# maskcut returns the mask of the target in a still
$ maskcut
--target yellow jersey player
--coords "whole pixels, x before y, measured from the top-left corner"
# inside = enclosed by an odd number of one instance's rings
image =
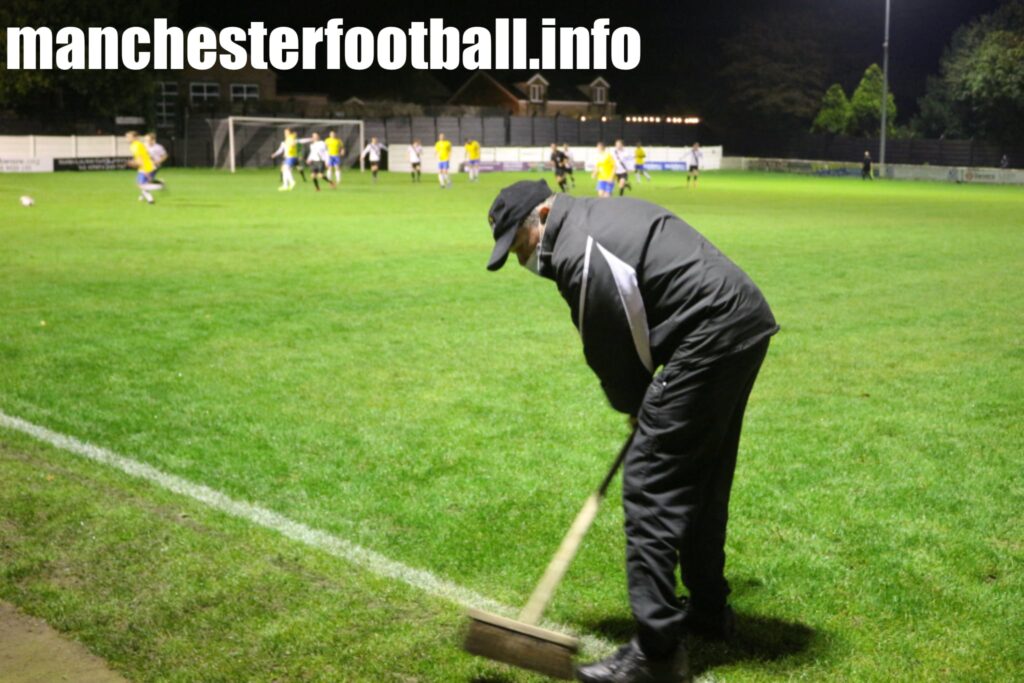
[[[597,153],[594,170],[591,176],[597,179],[597,193],[599,197],[610,197],[614,189],[615,171],[616,162],[611,153],[607,151],[603,142],[598,142],[596,147]]]
[[[341,180],[341,176],[342,158],[345,152],[345,148],[344,141],[337,137],[332,129],[324,141],[327,151],[328,156],[326,176],[328,182],[340,184]]]
[[[640,141],[638,141],[634,153],[635,173],[638,182],[641,182],[641,175],[649,181],[652,180],[650,176],[645,169],[646,152]]]
[[[479,176],[479,168],[481,152],[481,145],[474,139],[469,139],[465,144],[465,150],[467,161],[467,170],[470,181],[476,181]]]
[[[447,140],[444,134],[440,133],[435,144],[435,151],[437,156],[438,166],[438,177],[441,189],[451,186],[452,182],[449,176],[450,157],[452,146],[451,142]]]
[[[150,204],[156,203],[149,190],[154,189],[151,175],[156,168],[145,145],[139,138],[137,132],[129,131],[125,136],[130,145],[130,151],[132,158],[128,165],[137,170],[136,183],[140,191],[140,200],[144,200]]]
[[[284,138],[278,148],[271,156],[272,159],[283,155],[283,160],[281,168],[282,184],[278,189],[281,191],[288,191],[293,190],[296,184],[294,177],[293,170],[297,167],[299,159],[299,141],[296,133],[291,130],[286,128],[284,132]]]

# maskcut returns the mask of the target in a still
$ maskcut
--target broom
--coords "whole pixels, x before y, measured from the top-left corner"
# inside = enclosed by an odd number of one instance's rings
[[[517,620],[474,609],[468,611],[469,627],[463,648],[470,653],[541,673],[555,678],[572,679],[574,672],[572,659],[579,649],[579,641],[574,637],[539,627],[538,623],[596,515],[607,488],[624,459],[633,438],[632,432],[597,490],[588,497]]]

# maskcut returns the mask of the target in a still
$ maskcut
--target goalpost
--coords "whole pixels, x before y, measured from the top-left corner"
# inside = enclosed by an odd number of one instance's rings
[[[266,167],[276,165],[270,158],[283,138],[285,128],[295,131],[299,138],[307,138],[315,131],[324,139],[331,130],[344,142],[345,151],[342,161],[343,166],[350,166],[358,157],[360,170],[366,168],[361,153],[365,145],[365,129],[363,120],[229,116],[228,118],[211,121],[213,137],[214,167],[227,168],[233,173],[239,168]]]

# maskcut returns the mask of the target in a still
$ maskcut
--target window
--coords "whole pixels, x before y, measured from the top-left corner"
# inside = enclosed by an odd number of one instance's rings
[[[593,90],[593,102],[596,104],[605,104],[607,97],[606,88],[603,86],[596,86]]]
[[[233,102],[249,100],[259,100],[259,84],[243,84],[233,83],[231,86],[231,99]]]
[[[531,102],[542,102],[544,95],[544,89],[543,85],[539,84],[531,84],[529,87],[529,94]]]
[[[175,124],[178,93],[178,84],[175,82],[158,82],[156,89],[156,100],[155,104],[156,120],[157,127],[171,127]]]
[[[192,103],[211,102],[219,100],[220,96],[220,88],[219,83],[213,82],[192,82],[190,85],[190,98]]]

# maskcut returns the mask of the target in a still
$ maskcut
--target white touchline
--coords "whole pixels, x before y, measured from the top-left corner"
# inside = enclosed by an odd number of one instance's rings
[[[376,575],[401,581],[426,593],[461,605],[511,617],[517,616],[516,610],[425,571],[407,566],[373,551],[331,534],[294,521],[270,510],[248,503],[237,501],[216,490],[161,471],[151,466],[120,455],[108,450],[0,412],[0,426],[26,434],[60,449],[115,468],[134,477],[146,480],[162,488],[193,499],[225,513],[278,532],[289,538],[319,549],[358,566]],[[609,641],[590,635],[580,635],[585,650],[592,655],[603,655],[614,647]],[[544,625],[552,630],[569,631],[565,626],[549,622]]]
[[[339,537],[295,521],[260,506],[234,500],[221,492],[164,472],[111,451],[47,429],[0,411],[0,426],[23,433],[57,448],[112,467],[132,476],[146,480],[162,488],[193,499],[225,513],[248,521],[352,563],[376,575],[397,580],[419,589],[428,594],[463,606],[512,617],[518,614],[516,610],[428,572],[408,566]],[[585,653],[594,656],[604,655],[615,647],[609,641],[592,635],[579,634]],[[709,671],[695,679],[695,683],[713,683],[719,680]],[[557,631],[572,632],[566,626],[552,622],[543,622],[543,626]]]

